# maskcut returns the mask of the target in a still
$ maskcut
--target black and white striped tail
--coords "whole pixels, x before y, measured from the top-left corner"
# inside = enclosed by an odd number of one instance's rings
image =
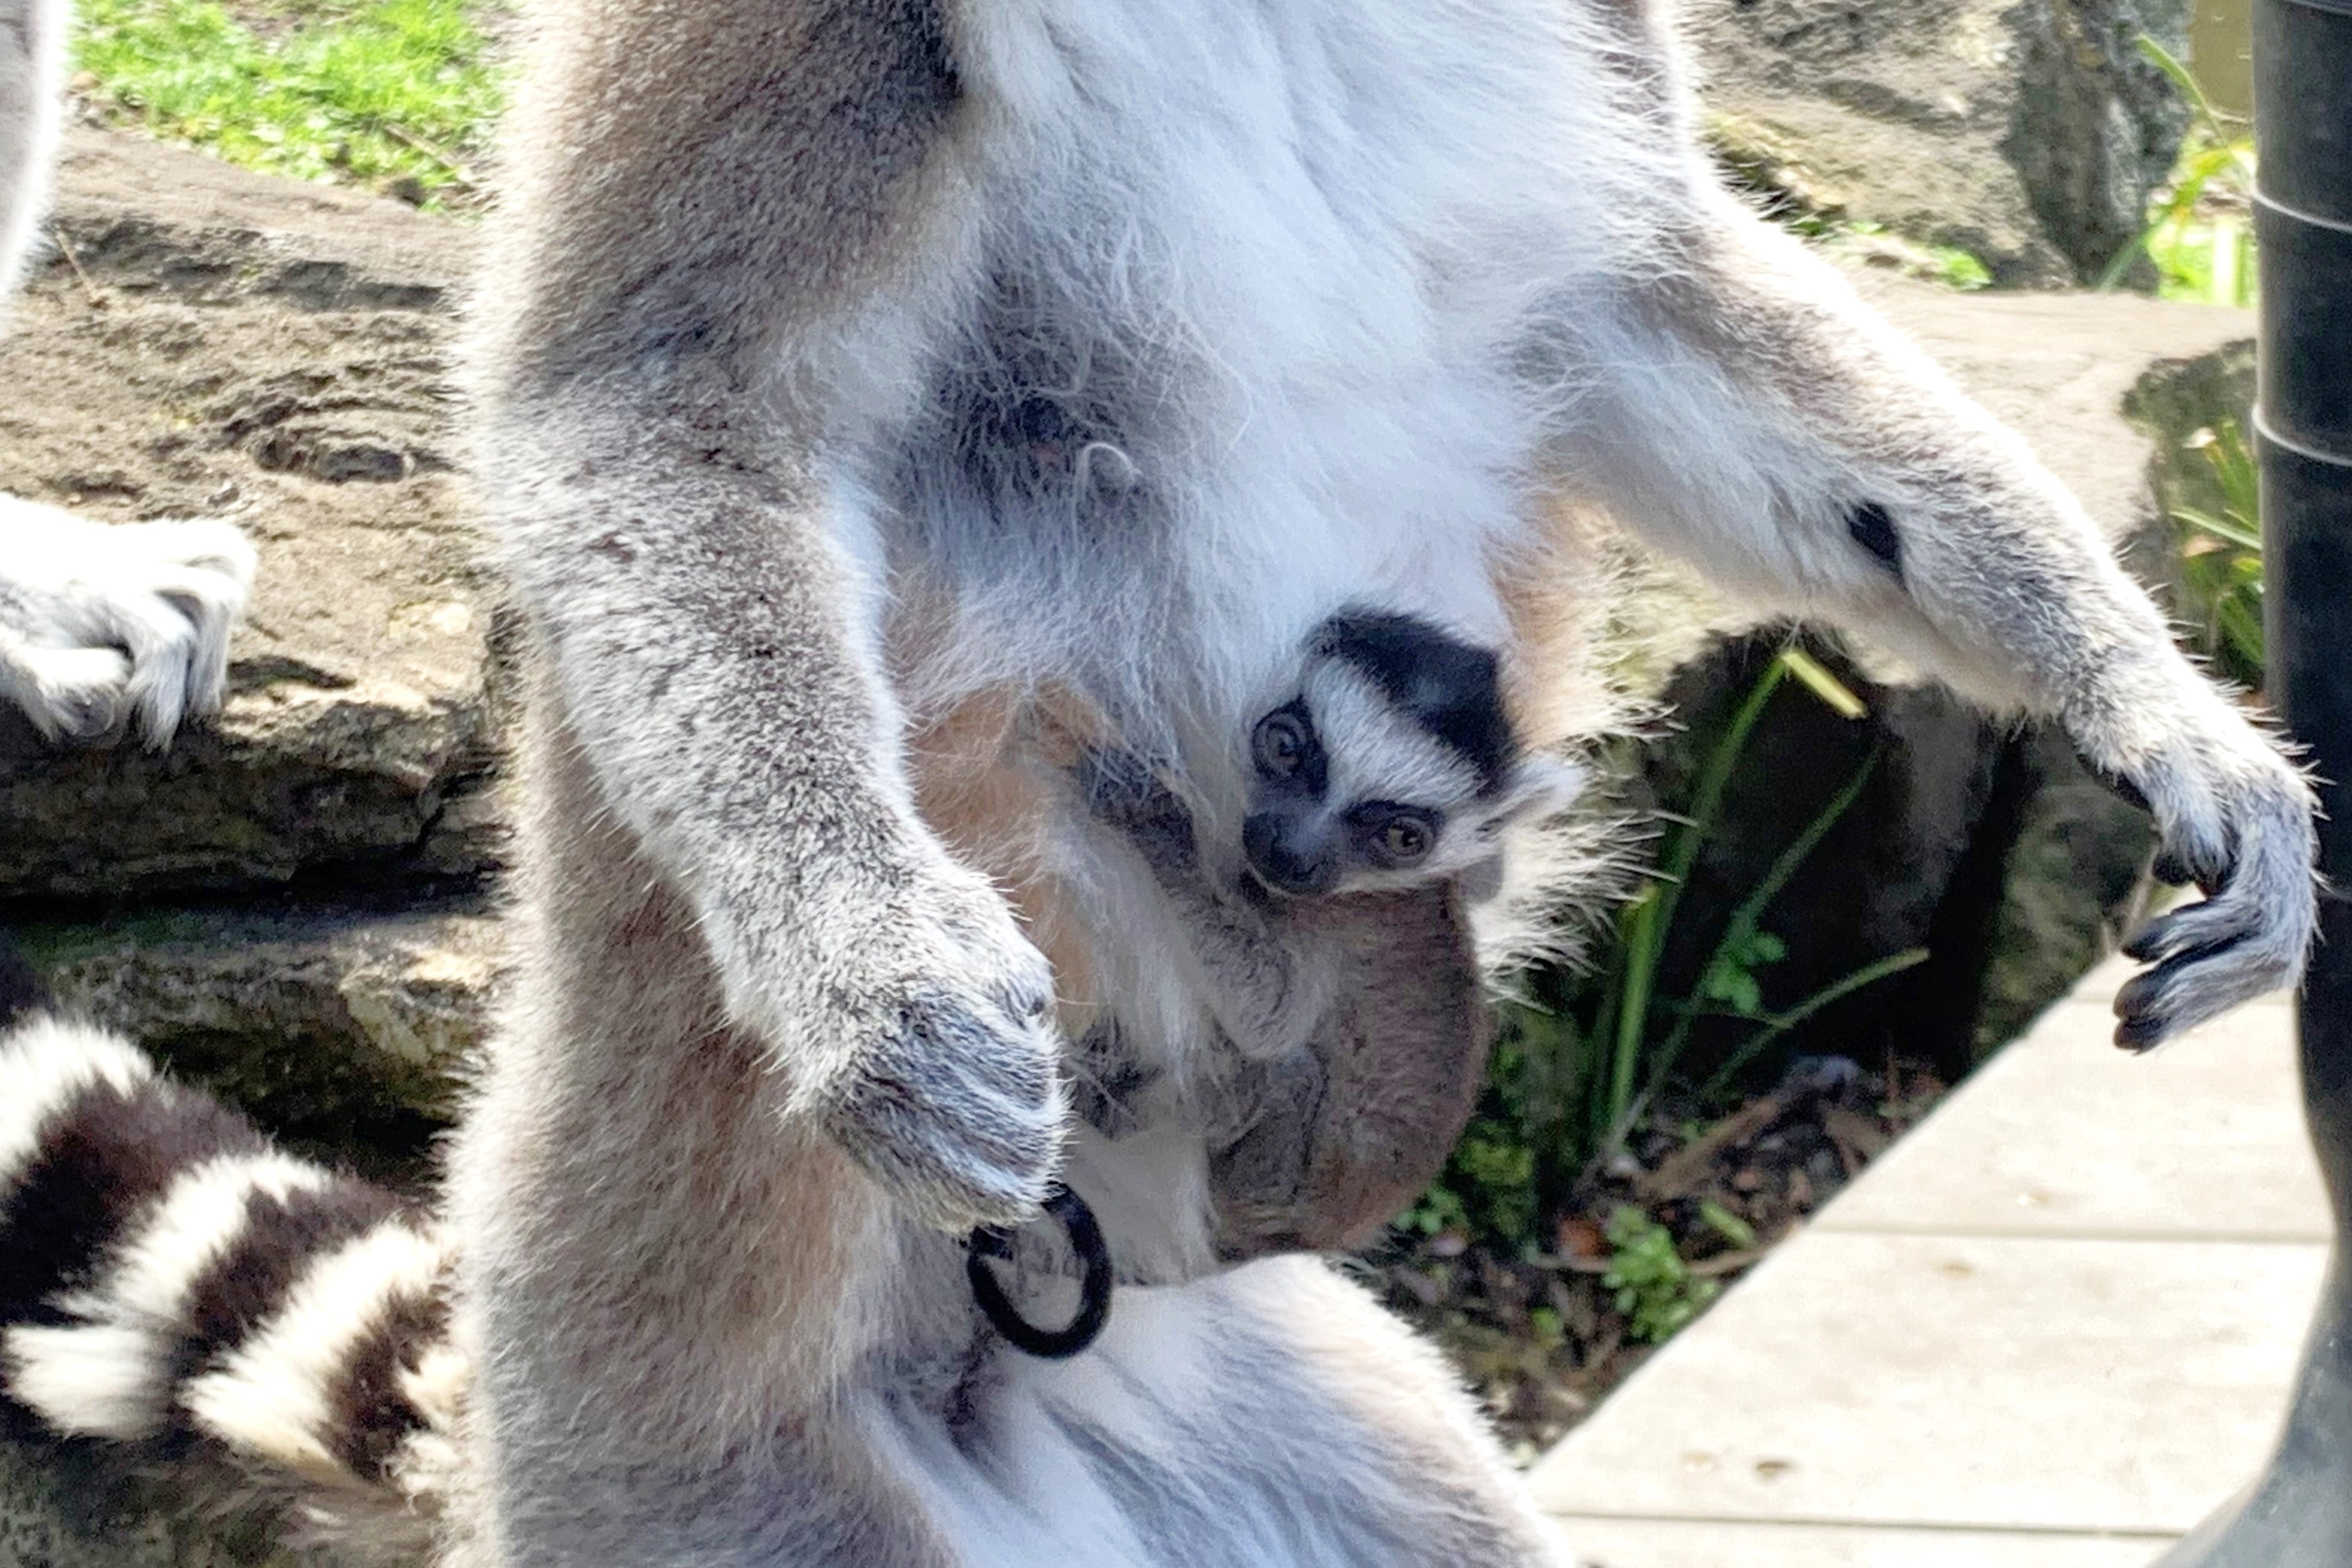
[[[56,1433],[184,1451],[192,1444],[225,1456],[261,1485],[425,1502],[425,1477],[444,1461],[465,1371],[446,1336],[446,1248],[429,1218],[386,1190],[276,1151],[247,1121],[204,1094],[164,1080],[144,1056],[115,1035],[51,1012],[33,992],[16,996],[0,954],[0,1390]]]

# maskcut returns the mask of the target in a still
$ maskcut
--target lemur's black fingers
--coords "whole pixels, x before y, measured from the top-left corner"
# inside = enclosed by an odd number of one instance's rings
[[[2120,987],[2116,1003],[2118,1046],[2139,1051],[2210,1020],[2252,998],[2293,985],[2301,969],[2300,926],[2273,919],[2270,912],[2243,895],[2227,894],[2168,917],[2158,941],[2141,944],[2164,952],[2162,961]]]
[[[2114,1007],[2119,1020],[2115,1037],[2118,1046],[2130,1050],[2144,1050],[2215,1010],[2196,1007],[2194,994],[2214,963],[2246,944],[2246,935],[2242,934],[2179,952],[2163,963],[2135,976],[2118,990]]]
[[[2160,918],[2148,923],[2121,945],[2120,951],[2127,957],[2137,963],[2156,963],[2167,955],[2167,920]]]
[[[2243,938],[2261,923],[2242,899],[2225,897],[2226,886],[2215,888],[2210,897],[2156,917],[2122,945],[2121,951],[2137,963],[2155,963],[2216,951]]]

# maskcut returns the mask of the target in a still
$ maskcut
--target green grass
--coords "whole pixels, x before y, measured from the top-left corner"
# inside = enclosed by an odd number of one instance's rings
[[[291,0],[229,8],[210,0],[83,0],[76,58],[86,92],[110,119],[264,172],[390,192],[424,205],[462,205],[474,192],[470,166],[503,102],[502,82],[478,20],[482,7],[451,0]]]

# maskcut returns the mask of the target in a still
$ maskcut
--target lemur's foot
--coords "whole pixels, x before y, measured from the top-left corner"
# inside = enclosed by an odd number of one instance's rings
[[[129,682],[132,668],[128,658],[112,647],[41,647],[17,641],[5,626],[0,626],[0,689],[25,712],[43,739],[53,743],[92,746],[121,735],[129,719]]]
[[[230,632],[247,602],[255,568],[255,551],[235,526],[212,520],[107,525],[35,503],[0,496],[0,695],[14,699],[45,737],[97,742],[134,727],[151,747],[167,743],[186,716],[216,711],[225,697]]]
[[[832,1135],[918,1220],[948,1232],[1024,1223],[1037,1213],[1059,1168],[1067,1108],[1049,966],[1019,931],[997,891],[969,873],[943,872],[905,890],[897,912],[859,933],[845,955],[850,969],[824,988],[831,1025],[849,1028],[859,1046],[824,1109]]]
[[[2153,965],[2123,986],[2116,1001],[2118,1045],[2142,1050],[2246,1000],[2294,984],[2300,975],[2316,917],[2315,797],[2309,784],[2278,752],[2233,716],[2224,724],[2165,747],[2130,774],[2129,784],[2156,816],[2160,837],[2159,867],[2203,889],[2206,899],[2153,921],[2124,946],[2129,957]]]

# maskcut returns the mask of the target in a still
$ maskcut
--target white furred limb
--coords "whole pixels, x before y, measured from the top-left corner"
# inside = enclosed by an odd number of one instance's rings
[[[40,218],[45,210],[61,114],[68,11],[63,0],[0,0],[0,310],[34,247]]]
[[[1757,605],[1860,632],[1990,709],[2054,718],[2090,763],[2147,804],[2165,858],[2207,889],[2206,901],[2158,921],[2125,948],[2150,967],[2118,994],[2117,1044],[2141,1049],[2298,979],[2315,923],[2314,792],[2282,748],[2180,653],[2149,597],[2126,574],[2091,519],[2019,437],[1963,395],[1920,352],[1864,306],[1837,270],[1727,199],[1691,202],[1692,223],[1675,234],[1674,258],[1598,335],[1584,321],[1565,321],[1562,383],[1575,387],[1559,426],[1560,462],[1637,532]]]
[[[18,498],[0,496],[0,699],[22,710],[46,740],[89,744],[133,731],[152,748],[166,745],[186,718],[217,711],[225,696],[230,632],[246,605],[255,568],[254,549],[235,525],[209,520],[108,525]]]

